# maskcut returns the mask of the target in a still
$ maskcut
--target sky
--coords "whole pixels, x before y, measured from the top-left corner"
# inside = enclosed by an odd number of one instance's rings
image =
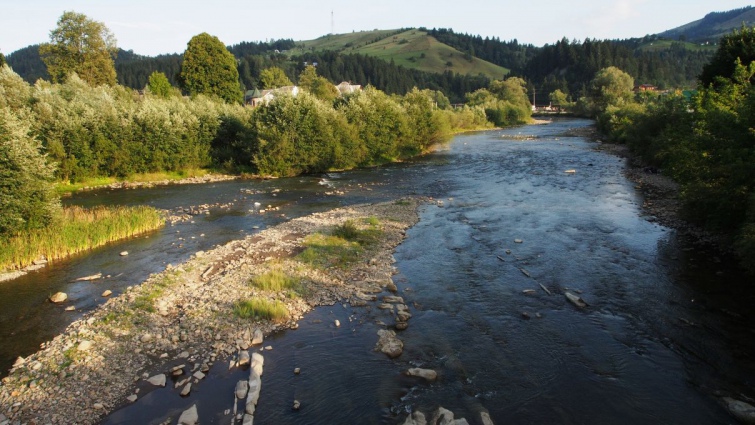
[[[456,32],[492,37],[540,46],[554,43],[562,38],[581,40],[586,38],[609,39],[640,37],[665,31],[701,18],[709,12],[730,10],[751,5],[747,1],[733,0],[470,0],[189,0],[0,0],[0,52],[6,55],[26,46],[49,41],[49,34],[64,11],[75,11],[105,24],[115,36],[118,47],[148,56],[183,52],[192,36],[205,32],[217,36],[226,46],[241,42],[290,38],[297,41],[314,39],[326,34],[378,29],[394,29],[408,27],[451,28]]]

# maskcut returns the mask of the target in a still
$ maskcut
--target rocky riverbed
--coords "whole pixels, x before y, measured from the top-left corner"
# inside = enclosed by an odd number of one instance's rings
[[[64,333],[44,344],[37,353],[18,360],[0,386],[0,423],[96,424],[107,413],[141,397],[140,388],[161,383],[160,376],[185,375],[187,383],[201,384],[201,377],[216,362],[227,363],[252,346],[255,336],[297,326],[297,321],[313,307],[347,301],[357,306],[375,298],[372,294],[396,287],[390,279],[394,272],[392,251],[405,237],[405,230],[418,221],[417,209],[424,199],[406,198],[397,201],[343,208],[298,218],[206,252],[197,252],[189,261],[153,275],[69,326]],[[305,238],[316,233],[326,234],[348,220],[360,226],[378,226],[379,238],[347,266],[323,268],[300,261],[299,255],[305,248]],[[277,322],[240,318],[233,312],[237,302],[251,298],[282,302],[287,310],[288,318]],[[260,289],[250,283],[253,278],[268,272],[273,268],[294,277],[302,284],[296,293],[290,290],[270,291]],[[397,324],[404,323],[410,314],[397,314]],[[64,302],[59,305],[61,312],[67,307]]]

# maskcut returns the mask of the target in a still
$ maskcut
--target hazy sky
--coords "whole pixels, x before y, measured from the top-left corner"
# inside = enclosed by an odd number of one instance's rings
[[[746,0],[544,0],[536,1],[502,0],[245,0],[0,0],[0,52],[7,54],[25,46],[49,41],[49,34],[64,11],[74,11],[104,23],[114,34],[121,48],[145,55],[183,52],[191,36],[204,32],[217,36],[227,45],[245,41],[288,38],[299,40],[313,39],[331,32],[331,10],[335,33],[377,29],[391,29],[405,27],[452,28],[456,31],[534,44],[540,46],[566,37],[570,39],[639,37],[664,31],[701,18],[709,12],[730,10],[750,5]]]

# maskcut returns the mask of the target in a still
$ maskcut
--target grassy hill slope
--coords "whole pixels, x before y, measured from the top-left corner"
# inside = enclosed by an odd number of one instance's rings
[[[345,34],[329,35],[313,40],[297,42],[297,47],[288,53],[295,54],[314,51],[331,50],[347,54],[356,53],[376,57],[389,62],[392,60],[398,65],[422,71],[440,73],[447,71],[464,75],[475,75],[482,74],[492,79],[501,79],[508,74],[509,70],[478,58],[470,56],[438,41],[421,30],[410,29],[405,31],[395,30],[379,30]]]
[[[691,41],[701,42],[705,41],[714,42],[724,35],[735,29],[739,28],[744,24],[748,26],[755,25],[755,8],[749,6],[744,8],[731,10],[724,12],[713,12],[700,19],[670,30],[664,32],[658,35],[663,37],[677,39],[681,36]]]

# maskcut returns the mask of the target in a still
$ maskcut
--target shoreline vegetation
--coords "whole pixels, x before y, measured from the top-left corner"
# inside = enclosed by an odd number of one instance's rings
[[[202,365],[203,376],[215,367],[231,367],[243,358],[242,352],[252,345],[257,330],[266,335],[276,331],[297,327],[297,321],[316,306],[347,302],[356,307],[376,302],[379,292],[397,290],[390,277],[395,271],[392,253],[405,237],[406,230],[418,221],[418,208],[430,200],[423,198],[403,198],[388,202],[340,208],[295,219],[205,252],[198,252],[185,262],[150,276],[145,282],[133,286],[75,322],[36,353],[18,359],[0,387],[0,409],[12,421],[26,422],[33,419],[52,424],[93,424],[109,413],[148,394],[162,375],[185,377],[198,376],[184,366],[193,363]],[[387,328],[405,329],[409,306]],[[192,390],[202,388],[201,378],[192,383]],[[177,398],[184,387],[172,388]],[[52,394],[57,402],[48,403]]]
[[[38,268],[43,266],[48,262],[52,262],[120,240],[158,229],[166,225],[163,213],[151,207],[139,206],[135,207],[101,207],[88,209],[79,207],[64,207],[59,217],[46,227],[30,230],[14,236],[0,239],[0,281],[5,280],[3,271],[9,271],[8,278],[16,277],[23,273],[23,269],[30,266]]]

